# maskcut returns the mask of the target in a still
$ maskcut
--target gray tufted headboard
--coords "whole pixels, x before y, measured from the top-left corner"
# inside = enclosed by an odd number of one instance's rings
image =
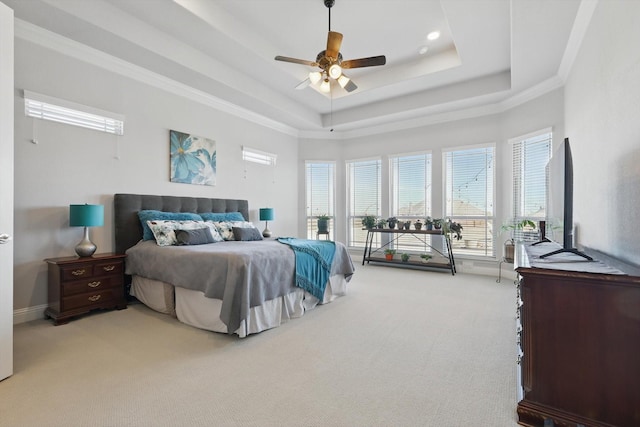
[[[196,213],[215,212],[240,212],[248,222],[249,220],[248,200],[222,199],[215,199],[169,196],[126,194],[114,194],[115,252],[121,254],[141,240],[143,231],[137,213],[141,210],[149,209],[170,212],[192,212]]]

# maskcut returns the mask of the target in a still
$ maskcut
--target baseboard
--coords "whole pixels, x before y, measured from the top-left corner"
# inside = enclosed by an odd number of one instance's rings
[[[13,315],[13,321],[14,325],[44,318],[44,311],[49,306],[45,304],[41,305],[35,306],[14,310]]]

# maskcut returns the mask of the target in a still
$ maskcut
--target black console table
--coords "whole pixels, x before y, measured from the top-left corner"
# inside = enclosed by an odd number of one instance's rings
[[[372,262],[391,264],[397,266],[407,266],[420,267],[430,269],[445,269],[451,271],[453,276],[456,272],[455,262],[451,247],[451,243],[448,234],[441,230],[420,230],[398,229],[390,229],[386,228],[380,229],[375,228],[373,229],[368,229],[365,246],[362,264]],[[406,234],[410,234],[449,261],[447,263],[427,262],[428,263],[420,262],[392,260],[386,260],[384,255],[379,255],[386,247],[397,241],[399,237]],[[446,254],[435,247],[425,240],[425,235],[432,235],[441,236],[445,243],[446,250]],[[376,233],[383,233],[392,235],[391,240],[378,248],[374,249],[372,247],[374,237]]]

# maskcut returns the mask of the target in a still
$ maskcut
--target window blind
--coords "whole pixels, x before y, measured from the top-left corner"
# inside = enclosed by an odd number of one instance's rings
[[[518,141],[513,144],[513,215],[515,219],[545,219],[547,212],[547,193],[549,178],[547,167],[551,154],[552,134],[547,132]]]
[[[463,241],[452,241],[455,252],[472,255],[487,256],[494,256],[493,233],[494,211],[495,153],[495,147],[491,145],[482,147],[447,151],[443,152],[445,176],[445,217],[460,223],[463,227]]]
[[[417,218],[424,218],[431,214],[431,153],[418,154],[399,156],[390,158],[391,196],[391,214],[396,217]]]
[[[316,237],[317,225],[317,216],[322,215],[327,215],[331,217],[329,224],[330,238],[333,231],[332,224],[335,213],[334,209],[335,205],[335,162],[306,162],[305,166],[306,174],[306,205],[307,227],[307,237],[311,239]]]
[[[31,117],[85,128],[117,135],[124,135],[124,116],[112,113],[64,100],[24,90],[25,104],[25,115]]]
[[[374,160],[354,161],[347,162],[348,192],[348,245],[351,246],[363,247],[366,239],[366,231],[362,230],[361,218],[366,215],[380,216],[381,206],[381,159],[372,159]]]

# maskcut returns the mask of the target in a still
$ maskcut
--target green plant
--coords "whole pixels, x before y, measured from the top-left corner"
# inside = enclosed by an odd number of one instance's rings
[[[331,217],[329,215],[325,214],[320,214],[322,215],[318,215],[317,218],[319,220],[330,220]]]
[[[463,227],[460,223],[451,221],[449,218],[444,224],[445,232],[448,233],[454,233],[454,239],[458,240],[462,240],[462,236],[461,232],[463,228]]]
[[[423,261],[424,262],[426,262],[432,258],[432,255],[428,254],[424,253],[426,254],[421,254],[420,257]]]
[[[443,223],[443,219],[441,218],[435,218],[437,219],[433,219],[433,224],[434,228],[438,229],[442,228]]]
[[[403,262],[407,262],[409,260],[410,256],[411,255],[407,253],[403,253],[402,255],[401,253],[401,259]]]
[[[362,224],[366,229],[370,229],[374,228],[377,222],[376,217],[372,215],[367,215],[362,218]]]
[[[388,255],[392,255],[396,254],[396,250],[388,248],[384,250],[384,253]]]
[[[377,228],[382,229],[383,229],[386,222],[387,221],[381,218],[377,220]]]
[[[522,230],[528,228],[535,230],[537,226],[535,222],[528,219],[524,219],[518,222],[514,222],[507,224],[503,224],[501,227],[501,232],[505,231]]]

